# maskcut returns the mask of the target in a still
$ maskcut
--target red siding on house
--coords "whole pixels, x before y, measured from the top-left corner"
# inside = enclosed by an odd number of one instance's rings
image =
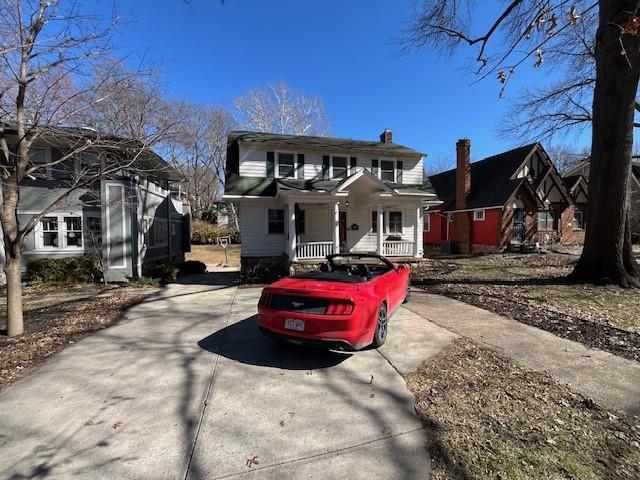
[[[484,209],[485,215],[484,220],[475,220],[475,214],[472,218],[472,245],[490,245],[494,246],[499,244],[498,239],[499,224],[502,210],[497,208],[495,209]]]
[[[446,240],[447,231],[446,230],[446,218],[442,214],[434,212],[429,212],[430,226],[429,231],[423,231],[423,238],[424,244],[430,244],[434,245]]]

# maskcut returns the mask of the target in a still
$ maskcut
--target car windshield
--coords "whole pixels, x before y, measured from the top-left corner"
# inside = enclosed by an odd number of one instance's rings
[[[376,256],[362,256],[340,255],[336,255],[331,257],[331,262],[334,266],[349,265],[357,265],[380,266],[386,266],[385,262],[380,258]]]

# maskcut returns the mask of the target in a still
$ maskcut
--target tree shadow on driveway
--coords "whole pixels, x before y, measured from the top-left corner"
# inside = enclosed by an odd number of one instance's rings
[[[333,367],[348,359],[351,355],[346,353],[341,353],[315,348],[304,347],[271,338],[264,335],[259,331],[257,323],[257,314],[240,321],[229,325],[215,332],[198,342],[198,344],[202,349],[245,364],[291,370],[312,370]]]

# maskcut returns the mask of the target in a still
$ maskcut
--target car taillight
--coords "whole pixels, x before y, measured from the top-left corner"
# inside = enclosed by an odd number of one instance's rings
[[[330,315],[347,315],[353,313],[353,305],[351,302],[337,301],[331,301],[326,309],[325,314]]]
[[[263,292],[259,301],[259,305],[268,307],[271,303],[272,297],[273,294],[267,292]]]

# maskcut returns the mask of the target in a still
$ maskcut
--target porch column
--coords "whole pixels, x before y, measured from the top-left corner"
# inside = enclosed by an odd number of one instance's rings
[[[293,200],[289,200],[288,205],[288,238],[289,242],[288,247],[288,254],[290,261],[296,261],[296,232],[295,203]]]
[[[333,236],[334,254],[340,253],[340,242],[339,219],[339,202],[333,202],[333,221],[332,230]]]
[[[384,211],[382,205],[378,204],[377,207],[377,252],[379,255],[383,255],[383,240],[384,218]]]
[[[414,247],[413,252],[415,257],[419,257],[419,250],[420,252],[419,245],[423,241],[421,228],[420,228],[420,222],[422,211],[422,207],[420,204],[416,209],[414,236]]]

